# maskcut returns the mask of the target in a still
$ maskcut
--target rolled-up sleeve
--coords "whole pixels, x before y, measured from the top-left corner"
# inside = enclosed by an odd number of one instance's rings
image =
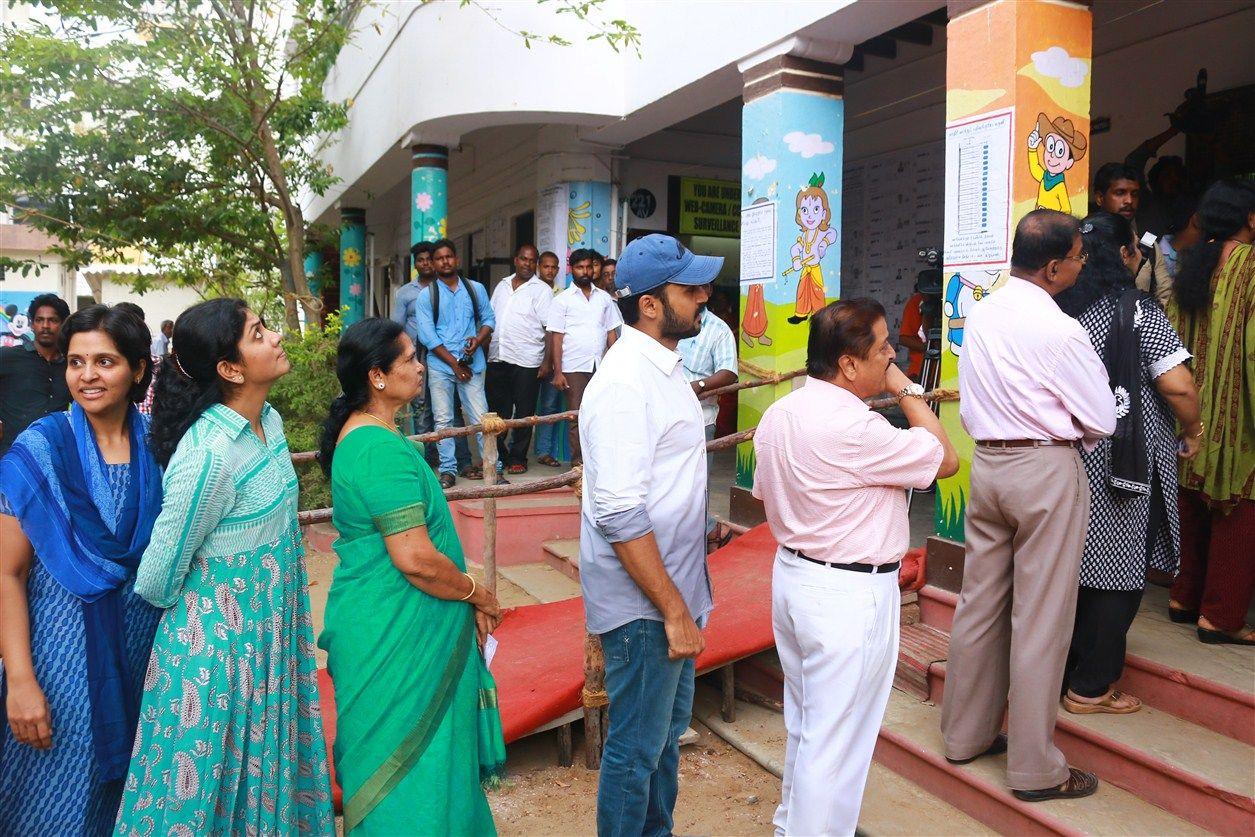
[[[422,290],[414,301],[414,313],[417,324],[419,341],[428,349],[433,351],[442,344],[436,330],[432,312],[432,305],[431,294],[438,292],[437,283],[433,281],[427,288]]]
[[[496,318],[487,291],[482,284],[475,282],[470,282],[472,293],[475,293],[479,301],[479,309],[481,318],[480,327],[485,327],[495,330],[496,326]]]
[[[645,398],[642,393],[628,391],[620,398],[594,409],[582,408],[580,415],[582,450],[586,468],[596,475],[595,484],[586,486],[592,520],[609,543],[618,543],[633,540],[651,532],[654,527],[647,510],[648,476],[651,472],[655,449],[644,410]]]
[[[1111,436],[1116,426],[1116,406],[1107,371],[1085,332],[1078,330],[1063,342],[1050,379],[1045,385],[1060,401],[1069,412],[1082,434],[1082,440],[1088,449],[1100,439]]]
[[[864,486],[874,486],[926,489],[935,479],[944,456],[944,449],[937,437],[924,428],[897,429],[877,414],[872,414],[865,425],[861,438],[858,467],[855,471]]]

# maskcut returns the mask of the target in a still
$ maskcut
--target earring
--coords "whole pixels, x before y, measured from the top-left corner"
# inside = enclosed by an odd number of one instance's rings
[[[376,384],[376,389],[380,390],[384,389],[385,385],[385,384],[381,382]]]

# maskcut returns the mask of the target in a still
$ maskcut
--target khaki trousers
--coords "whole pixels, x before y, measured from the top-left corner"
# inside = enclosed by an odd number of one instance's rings
[[[970,500],[966,510],[966,557],[963,583],[951,636],[942,719],[945,756],[956,760],[971,757],[988,748],[1000,730],[1005,708],[1008,716],[1008,785],[1015,790],[1035,790],[1060,785],[1070,776],[1063,754],[1054,746],[1053,735],[1077,599],[1079,570],[1090,506],[1088,482],[1078,451],[1070,446],[1002,449],[977,447],[973,456]]]

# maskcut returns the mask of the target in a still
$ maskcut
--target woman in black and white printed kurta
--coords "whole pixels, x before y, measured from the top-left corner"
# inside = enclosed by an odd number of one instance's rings
[[[1127,413],[1132,398],[1140,399],[1151,494],[1131,497],[1112,491],[1112,440],[1104,439],[1082,456],[1091,490],[1091,511],[1080,571],[1076,623],[1068,663],[1064,705],[1069,711],[1125,713],[1141,708],[1137,699],[1111,690],[1123,671],[1126,635],[1139,608],[1149,566],[1174,575],[1179,563],[1180,527],[1176,505],[1178,439],[1172,410],[1160,391],[1163,376],[1191,359],[1160,305],[1148,294],[1136,301],[1132,342],[1139,354],[1136,392],[1116,386],[1117,418]],[[1132,244],[1125,248],[1126,257],[1104,251],[1115,247],[1108,234],[1125,225],[1110,215],[1081,226],[1089,258],[1074,291],[1059,301],[1065,311],[1087,297],[1093,299],[1077,318],[1102,356],[1119,321],[1116,315],[1121,294],[1132,285],[1132,273],[1122,282]]]

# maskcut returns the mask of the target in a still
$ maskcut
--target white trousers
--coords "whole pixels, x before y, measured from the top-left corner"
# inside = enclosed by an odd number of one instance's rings
[[[871,574],[831,568],[806,561],[781,548],[777,551],[772,584],[773,631],[785,680],[784,710],[787,738],[781,801],[774,818],[776,835],[851,835],[855,832],[868,772],[893,680],[898,649],[900,597],[897,572]]]

